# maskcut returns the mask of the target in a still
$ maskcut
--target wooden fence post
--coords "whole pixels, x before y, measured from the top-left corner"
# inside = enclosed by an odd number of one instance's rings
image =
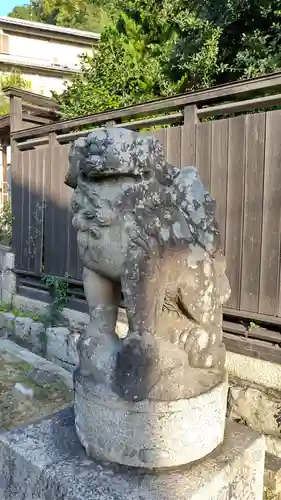
[[[12,133],[16,131],[20,130],[23,128],[22,121],[22,98],[17,96],[11,95],[10,100],[10,132]]]
[[[196,132],[198,120],[197,115],[197,107],[194,103],[193,105],[185,106],[184,111],[184,123],[182,127],[181,144],[181,166],[191,166],[195,165],[196,161]]]
[[[10,134],[11,156],[11,197],[13,218],[12,223],[12,248],[15,255],[15,262],[16,268],[21,256],[21,238],[22,216],[21,210],[22,188],[22,176],[21,167],[19,164],[20,159],[19,156],[19,152],[16,141],[12,138],[12,133],[22,129],[23,128],[22,115],[22,98],[11,94],[10,97]]]
[[[5,140],[2,145],[2,204],[4,204],[8,197],[7,174],[8,165],[7,164],[7,144]]]
[[[57,136],[58,135],[54,132],[50,132],[48,135],[49,148],[50,148],[54,147],[58,145]]]

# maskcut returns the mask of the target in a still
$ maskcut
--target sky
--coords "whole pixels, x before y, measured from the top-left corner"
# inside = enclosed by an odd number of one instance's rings
[[[0,16],[5,16],[16,6],[23,5],[29,3],[28,0],[0,0]]]

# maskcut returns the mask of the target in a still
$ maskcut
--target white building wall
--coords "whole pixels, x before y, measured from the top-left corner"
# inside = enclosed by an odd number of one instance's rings
[[[31,82],[31,88],[32,92],[44,95],[50,97],[52,96],[52,91],[56,91],[56,92],[60,93],[65,89],[64,84],[66,80],[67,80],[65,76],[57,77],[50,76],[24,72],[22,75],[24,79]]]
[[[49,27],[48,39],[39,37],[42,35],[38,23],[26,23],[26,30],[21,32],[15,30],[14,34],[12,26],[3,27],[0,31],[0,76],[10,74],[12,70],[18,67],[24,79],[30,82],[31,86],[30,90],[35,93],[51,96],[53,91],[60,93],[65,89],[65,82],[71,78],[71,72],[66,70],[79,70],[80,56],[85,53],[91,55],[93,54],[92,39],[88,40],[84,33],[73,30],[70,35],[73,42],[68,42],[52,38],[52,27]],[[7,178],[9,186],[11,181],[11,150],[9,146],[7,152],[8,167]],[[2,154],[0,148],[0,186],[2,178]],[[37,27],[37,33],[33,36],[29,33],[34,32],[35,24]],[[93,45],[97,42],[98,36],[93,37]],[[29,27],[33,28],[29,32]],[[85,39],[85,45],[82,44]]]
[[[7,47],[9,51],[0,53],[0,75],[9,72],[9,68],[13,69],[18,67],[24,78],[31,82],[31,90],[36,93],[41,93],[49,97],[52,90],[61,93],[64,89],[64,83],[71,78],[71,73],[66,71],[79,69],[81,54],[87,54],[92,55],[94,49],[86,43],[83,47],[83,42],[78,37],[77,42],[69,42],[52,38],[52,33],[50,33],[50,38],[40,38],[40,35],[33,35],[29,34],[28,29],[23,33],[13,32],[10,30],[6,32],[5,29],[0,30],[0,36],[8,37]],[[50,69],[55,71],[49,72]]]
[[[21,71],[21,75],[26,81],[30,82],[31,86],[30,90],[35,93],[44,95],[50,97],[52,96],[52,91],[56,91],[56,92],[60,93],[64,90],[65,86],[65,82],[67,79],[65,75],[59,76],[53,76],[47,74],[43,75],[38,72],[37,75],[33,69],[31,73],[26,70]],[[10,74],[8,71],[1,71],[1,65],[0,68],[0,75],[6,76]]]
[[[79,68],[79,57],[84,53],[92,54],[92,49],[88,47],[76,46],[78,45],[63,43],[56,40],[46,40],[25,36],[9,35],[9,54],[12,56],[17,56],[21,58],[26,58],[31,61],[46,62],[60,65],[61,66],[72,68]]]

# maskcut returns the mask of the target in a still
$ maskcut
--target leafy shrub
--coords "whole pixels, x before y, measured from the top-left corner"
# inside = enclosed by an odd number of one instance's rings
[[[12,242],[12,219],[13,221],[11,202],[12,201],[8,200],[6,201],[5,201],[2,209],[0,212],[0,242],[5,245],[10,246],[11,246]]]

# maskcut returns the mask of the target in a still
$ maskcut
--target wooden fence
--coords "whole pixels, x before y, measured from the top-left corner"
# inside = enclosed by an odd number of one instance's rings
[[[12,164],[13,246],[16,256],[16,269],[19,276],[19,289],[21,293],[37,295],[44,286],[41,280],[42,275],[66,276],[78,301],[83,298],[81,283],[81,265],[77,252],[76,235],[71,223],[72,216],[70,205],[72,190],[64,185],[64,178],[68,164],[69,143],[75,138],[84,134],[80,127],[99,126],[114,120],[116,126],[124,126],[136,130],[163,125],[168,128],[151,129],[150,133],[158,137],[163,144],[168,161],[175,166],[196,165],[204,183],[216,200],[222,245],[227,261],[227,271],[233,292],[225,310],[226,315],[281,325],[280,259],[281,223],[281,110],[265,110],[281,104],[281,72],[265,77],[236,83],[76,119],[62,121],[21,131],[21,114],[22,104],[19,94],[11,92],[12,142]]]

